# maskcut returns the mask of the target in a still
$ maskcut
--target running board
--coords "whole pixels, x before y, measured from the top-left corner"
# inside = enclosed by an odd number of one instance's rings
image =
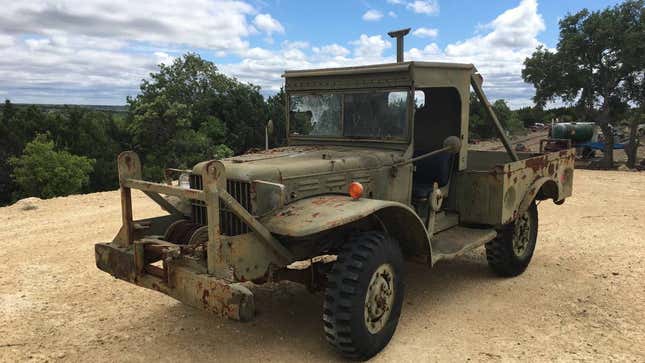
[[[436,234],[431,238],[432,252],[432,263],[441,260],[454,258],[466,252],[481,246],[495,238],[498,233],[493,229],[478,229],[458,226],[446,230]]]

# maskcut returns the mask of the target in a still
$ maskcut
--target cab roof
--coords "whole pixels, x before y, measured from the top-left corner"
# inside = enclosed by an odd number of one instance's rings
[[[406,71],[412,68],[423,68],[448,69],[471,70],[475,68],[473,64],[459,63],[437,62],[407,61],[407,62],[378,64],[359,66],[315,69],[305,70],[286,70],[282,77],[288,78],[293,77],[313,77],[320,76],[341,75],[358,74],[395,72]]]
[[[282,75],[285,79],[285,90],[290,91],[313,91],[376,88],[409,87],[454,87],[459,89],[468,88],[471,75],[478,72],[473,64],[433,62],[410,61],[406,62],[335,68],[287,71]]]

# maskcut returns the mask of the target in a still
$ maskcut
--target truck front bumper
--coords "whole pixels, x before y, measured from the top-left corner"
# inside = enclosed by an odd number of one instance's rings
[[[235,320],[248,321],[253,318],[255,311],[254,297],[251,291],[239,283],[230,283],[225,280],[209,275],[206,271],[202,271],[199,267],[181,259],[164,261],[164,267],[151,270],[143,271],[137,267],[135,255],[135,247],[120,247],[113,243],[96,243],[95,248],[96,265],[99,269],[106,272],[119,279],[147,288],[158,291],[176,299],[188,305],[198,308]]]

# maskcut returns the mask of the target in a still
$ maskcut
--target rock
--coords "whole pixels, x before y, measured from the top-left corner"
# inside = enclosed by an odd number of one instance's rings
[[[66,354],[65,352],[59,352],[55,354],[54,353],[54,357],[60,359],[61,359],[65,358]]]
[[[30,197],[19,200],[13,205],[16,206],[22,210],[25,211],[38,209],[38,204],[42,201],[40,198],[34,197]]]
[[[616,169],[619,171],[631,171],[626,165],[623,164],[621,165]]]

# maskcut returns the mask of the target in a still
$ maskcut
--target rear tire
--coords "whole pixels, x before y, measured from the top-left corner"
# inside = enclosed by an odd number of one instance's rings
[[[499,231],[497,237],[485,245],[487,260],[490,267],[495,273],[501,276],[508,277],[518,276],[525,271],[532,258],[536,244],[538,229],[538,213],[536,204],[533,202],[525,213],[518,218],[512,223],[505,226]]]
[[[398,244],[381,232],[372,231],[353,234],[339,252],[338,257],[327,277],[328,286],[325,292],[323,318],[325,335],[329,343],[345,357],[358,360],[367,360],[382,350],[390,340],[394,333],[398,323],[404,294],[403,272],[403,258]]]

